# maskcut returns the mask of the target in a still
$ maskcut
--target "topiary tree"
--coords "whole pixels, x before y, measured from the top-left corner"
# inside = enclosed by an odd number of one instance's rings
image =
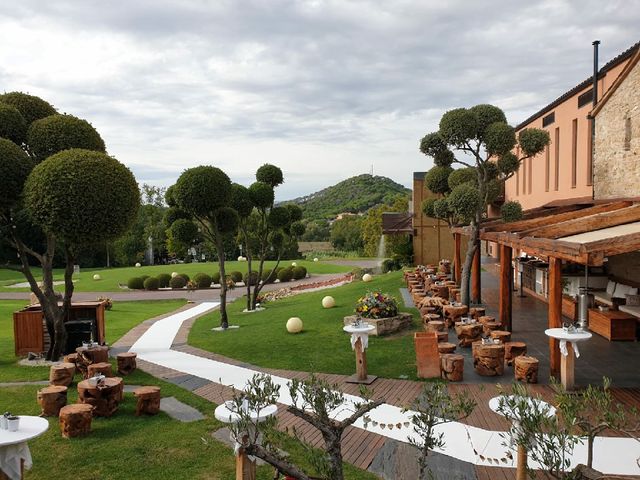
[[[0,191],[2,191],[2,195],[0,195],[0,212],[8,213],[12,207],[13,208],[20,198],[24,184],[34,165],[33,161],[20,147],[8,139],[0,138]]]
[[[516,201],[510,201],[504,203],[501,208],[501,217],[504,223],[513,222],[521,219],[523,215],[522,207],[520,203]]]
[[[203,236],[214,244],[218,255],[219,270],[222,278],[226,277],[225,268],[224,235],[234,231],[237,227],[238,221],[238,214],[230,207],[232,198],[232,185],[230,179],[221,169],[211,166],[200,166],[185,170],[178,179],[175,185],[167,192],[177,207],[190,215],[201,228]],[[226,305],[227,286],[225,282],[221,282],[220,299],[221,327],[225,330],[229,326]]]
[[[171,279],[171,274],[162,273],[157,275],[157,276],[159,283],[159,288],[167,288]]]
[[[462,302],[470,304],[469,285],[471,267],[479,242],[479,226],[488,206],[496,197],[505,181],[514,175],[523,160],[534,156],[541,152],[550,141],[548,132],[538,129],[525,129],[516,137],[514,129],[507,124],[505,115],[499,107],[483,104],[468,109],[460,108],[449,111],[442,116],[438,131],[427,134],[420,142],[420,151],[434,160],[435,166],[425,175],[425,184],[429,189],[446,198],[426,202],[421,206],[426,215],[456,223],[470,224],[470,236],[462,270],[461,289]],[[467,168],[456,171],[450,167],[455,163]],[[519,158],[512,152],[518,144],[520,154]],[[454,151],[462,153],[460,157],[455,156]]]
[[[198,289],[210,288],[212,281],[212,277],[209,275],[205,273],[197,273],[194,277],[194,281]]]
[[[7,139],[18,145],[22,145],[26,139],[27,123],[21,113],[14,107],[8,104],[0,103],[0,137]]]
[[[252,263],[253,257],[252,244],[248,230],[249,219],[254,208],[254,203],[250,189],[235,183],[232,186],[232,206],[237,213],[238,217],[240,244],[245,246],[244,253],[247,259],[247,273],[252,272]],[[251,291],[252,286],[250,282],[245,282],[247,294],[246,297],[246,308],[248,311],[252,310]]]
[[[154,277],[150,277],[146,279],[145,279],[143,284],[145,290],[152,291],[158,290],[160,286],[160,282],[158,278]]]
[[[21,92],[11,92],[0,95],[0,103],[6,104],[12,106],[18,110],[28,125],[31,125],[34,121],[53,115],[57,114],[56,109],[50,104],[41,98]]]

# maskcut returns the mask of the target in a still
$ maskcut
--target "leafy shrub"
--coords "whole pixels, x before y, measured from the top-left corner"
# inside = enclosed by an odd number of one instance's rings
[[[158,279],[159,283],[159,288],[165,288],[169,287],[171,276],[170,274],[162,273],[155,277]]]
[[[251,272],[250,276],[248,272],[244,273],[243,281],[246,285],[249,280],[251,286],[255,285],[258,283],[258,279],[259,275],[257,271],[251,271]]]
[[[273,188],[283,183],[283,175],[282,171],[279,167],[269,164],[265,164],[258,168],[256,173],[256,177],[257,181],[262,182],[269,185]]]
[[[8,139],[18,145],[22,144],[26,138],[27,124],[24,118],[16,108],[6,104],[0,103],[0,137]]]
[[[180,289],[185,287],[187,283],[187,282],[183,276],[179,275],[172,278],[171,277],[170,283],[170,287],[173,288]]]
[[[128,280],[127,285],[129,289],[133,289],[140,290],[144,288],[144,281],[142,278],[138,277],[133,277]]]
[[[307,274],[307,269],[303,266],[295,266],[297,267],[293,267],[292,272],[294,281],[295,280],[299,280],[305,278]]]
[[[356,304],[355,313],[362,317],[375,319],[392,317],[398,314],[398,304],[396,299],[390,295],[377,292],[367,292],[364,296],[359,298]]]
[[[243,281],[243,275],[241,272],[237,271],[234,271],[229,274],[229,275],[231,279],[234,283],[237,283]]]
[[[212,282],[212,277],[209,275],[205,273],[197,273],[194,277],[193,281],[194,281],[197,287],[201,289],[210,287]]]
[[[450,188],[449,189],[448,179],[449,175],[453,172],[453,168],[447,166],[443,167],[435,166],[426,173],[425,178],[425,186],[432,192],[438,194],[443,194],[449,192]]]
[[[220,272],[215,272],[212,276],[212,282],[215,284],[220,284],[220,276],[221,278]]]
[[[385,259],[382,263],[381,267],[382,273],[386,273],[392,271],[398,270],[402,267],[399,259]]]
[[[33,162],[19,146],[9,140],[0,137],[0,190],[2,194],[0,197],[0,209],[9,208],[18,200],[23,189],[24,184],[33,166]]]
[[[143,281],[143,282],[149,278],[150,278],[150,275],[141,275],[140,277]]]
[[[144,286],[145,290],[158,290],[160,282],[159,282],[158,278],[154,277],[150,277],[144,280]]]
[[[182,273],[178,275],[182,277],[183,279],[184,277],[185,282],[189,282],[190,280],[190,279],[189,275],[185,273]]]
[[[286,282],[290,281],[293,277],[293,268],[289,267],[285,268],[284,268],[278,272],[277,277],[280,282]]]
[[[0,95],[0,102],[13,106],[18,110],[26,121],[28,125],[37,120],[56,114],[57,112],[53,106],[41,98],[20,92],[11,92]]]
[[[506,223],[516,221],[521,219],[523,215],[522,207],[520,203],[516,201],[510,201],[503,204],[501,210],[501,214],[502,220]]]
[[[271,269],[267,269],[263,271],[261,279],[264,282],[273,283],[277,277],[276,273],[272,275],[273,270]]]

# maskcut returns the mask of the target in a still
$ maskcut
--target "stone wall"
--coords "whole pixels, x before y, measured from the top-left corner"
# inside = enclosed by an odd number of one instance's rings
[[[608,274],[613,276],[622,281],[625,280],[634,285],[640,283],[640,252],[637,251],[626,254],[612,256],[608,257],[608,261],[606,265]]]
[[[594,194],[596,199],[604,199],[640,196],[640,63],[639,61],[602,108],[596,115],[596,135],[594,149]]]

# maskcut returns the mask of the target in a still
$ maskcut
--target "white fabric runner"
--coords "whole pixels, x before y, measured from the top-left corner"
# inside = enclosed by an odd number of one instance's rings
[[[362,351],[366,350],[368,347],[368,341],[369,335],[366,333],[352,333],[351,336],[351,342],[352,350],[355,350],[355,345],[358,339],[359,338],[360,338],[362,347]]]
[[[24,465],[25,469],[30,469],[32,466],[32,458],[26,441],[21,443],[4,446],[0,446],[0,468],[10,480],[21,480],[21,460],[24,460]]]
[[[560,350],[563,356],[568,356],[567,340],[560,340],[559,345]],[[570,342],[571,343],[572,343],[574,353],[576,358],[579,358],[580,355],[577,342],[576,343]]]

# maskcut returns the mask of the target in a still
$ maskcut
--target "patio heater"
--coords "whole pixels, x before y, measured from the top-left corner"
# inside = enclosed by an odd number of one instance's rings
[[[580,329],[584,330],[588,330],[588,310],[594,306],[594,295],[590,291],[588,284],[588,265],[585,265],[585,286],[579,287],[579,292],[577,296],[578,315],[577,316],[577,324]]]
[[[518,297],[521,298],[525,298],[523,287],[523,272],[524,268],[521,257],[517,262],[517,266],[519,275],[519,293]]]

